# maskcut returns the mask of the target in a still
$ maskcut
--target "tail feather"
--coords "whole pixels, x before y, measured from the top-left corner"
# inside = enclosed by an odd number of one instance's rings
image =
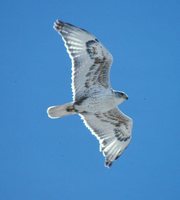
[[[69,115],[71,115],[76,113],[75,111],[72,103],[66,103],[68,104],[53,106],[49,107],[47,110],[48,117],[54,119],[63,117]]]

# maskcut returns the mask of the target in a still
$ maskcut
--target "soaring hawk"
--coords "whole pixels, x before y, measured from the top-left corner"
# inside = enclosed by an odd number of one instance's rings
[[[59,20],[54,23],[55,30],[61,35],[68,53],[72,62],[72,85],[73,101],[66,104],[49,107],[47,111],[49,117],[54,119],[73,114],[79,114],[87,127],[98,140],[100,145],[100,150],[105,157],[105,166],[110,167],[113,161],[117,159],[122,153],[129,143],[131,139],[132,119],[127,116],[119,110],[117,106],[129,98],[124,92],[112,90],[110,82],[110,70],[112,62],[112,56],[105,47],[101,44],[97,38],[85,30]]]

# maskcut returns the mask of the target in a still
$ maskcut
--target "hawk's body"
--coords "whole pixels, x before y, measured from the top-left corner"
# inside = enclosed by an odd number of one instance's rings
[[[55,22],[54,28],[59,32],[63,39],[69,55],[72,61],[72,80],[73,102],[60,106],[55,106],[48,108],[48,116],[51,118],[57,118],[71,114],[79,114],[84,121],[85,124],[96,137],[99,141],[101,150],[106,159],[106,166],[110,166],[115,159],[117,159],[129,143],[131,138],[132,120],[120,111],[116,106],[128,98],[125,93],[112,90],[109,77],[110,69],[112,62],[112,56],[100,42],[91,34],[84,30],[59,20]]]

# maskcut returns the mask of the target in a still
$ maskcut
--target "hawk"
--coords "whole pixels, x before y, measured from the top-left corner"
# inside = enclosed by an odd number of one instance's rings
[[[110,82],[110,70],[112,62],[112,56],[97,38],[85,30],[68,23],[58,20],[54,24],[54,29],[61,35],[68,53],[72,62],[72,85],[73,101],[63,105],[52,106],[47,109],[48,116],[53,119],[74,114],[79,114],[86,126],[98,140],[100,145],[100,150],[103,154],[105,158],[105,166],[110,167],[114,161],[120,156],[131,140],[132,119],[124,114],[123,112],[118,109],[118,105],[124,102],[128,97],[124,92],[112,90]]]

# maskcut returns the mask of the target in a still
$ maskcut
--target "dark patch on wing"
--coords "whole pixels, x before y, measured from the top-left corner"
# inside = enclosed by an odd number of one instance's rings
[[[96,47],[95,49],[95,44],[96,44],[98,43],[94,40],[88,40],[90,41],[86,42],[87,53],[88,53],[91,59],[94,59],[95,55],[97,55],[97,52],[98,54]]]
[[[112,165],[112,161],[108,160],[105,160],[105,166],[107,167],[111,167]]]
[[[114,131],[115,136],[117,139],[118,140],[121,142],[124,141],[124,142],[128,140],[129,138],[130,140],[130,136],[125,136],[123,132],[121,132],[123,131],[117,128],[115,128]]]
[[[91,71],[95,69],[96,65],[94,64],[88,69]]]
[[[114,109],[115,110],[111,110],[106,113],[103,113],[103,115],[109,119],[114,121],[116,124],[117,127],[119,123],[120,126],[120,124],[124,124],[127,129],[128,129],[127,122],[128,120],[123,117],[119,114],[119,111]],[[113,113],[116,112],[117,116]]]
[[[116,160],[120,157],[121,151],[120,151],[118,156],[116,156],[115,160]]]
[[[64,24],[65,23],[59,20],[58,20],[54,23],[54,27],[56,30],[61,32],[63,28]]]
[[[90,76],[92,73],[93,72],[88,72],[86,75],[86,77]]]
[[[83,101],[87,99],[89,97],[85,96],[82,96],[82,97],[78,99],[79,100],[74,103],[76,105],[81,105]]]
[[[93,40],[89,40],[86,44],[87,52],[89,56],[93,61],[93,65],[91,67],[90,65],[89,71],[86,75],[87,79],[85,83],[85,87],[88,88],[98,83],[106,88],[108,88],[109,80],[109,72],[110,64],[106,57],[105,56],[102,48],[103,48],[97,39]],[[101,52],[98,52],[98,48],[101,49]]]
[[[93,115],[97,116],[95,117],[101,119],[102,117],[100,113],[96,113]]]
[[[102,143],[103,146],[106,146],[107,145],[107,141],[105,140],[103,140]]]
[[[73,28],[73,30],[75,29],[78,30],[76,29],[82,30],[82,31],[87,33],[90,34],[87,30],[84,29],[73,25],[73,24],[61,21],[62,20],[56,20],[55,24],[54,22],[54,27],[57,31],[61,31],[63,28],[63,26],[68,26],[68,28],[72,30]]]
[[[109,123],[109,121],[104,119],[101,119],[102,122]]]
[[[87,88],[89,88],[91,86],[89,82],[90,81],[86,81],[84,86]]]
[[[93,60],[95,60],[94,63],[97,64],[103,64],[106,60],[104,56],[102,59],[97,57]]]
[[[79,113],[83,115],[85,115],[89,113],[87,111],[83,111]]]
[[[127,135],[126,131],[123,130],[121,126],[125,126],[128,129],[126,122],[126,119],[122,118],[120,114],[116,116],[116,114],[117,114],[119,113],[114,113],[116,110],[113,111],[111,110],[105,113],[95,113],[96,118],[100,120],[102,122],[112,124],[110,125],[114,126],[113,131],[115,137],[118,141],[123,142],[121,141],[126,142],[129,138],[130,140],[130,136]]]
[[[78,59],[77,57],[73,59],[75,60],[73,61],[76,68],[77,69],[81,66],[81,62],[80,59]]]

